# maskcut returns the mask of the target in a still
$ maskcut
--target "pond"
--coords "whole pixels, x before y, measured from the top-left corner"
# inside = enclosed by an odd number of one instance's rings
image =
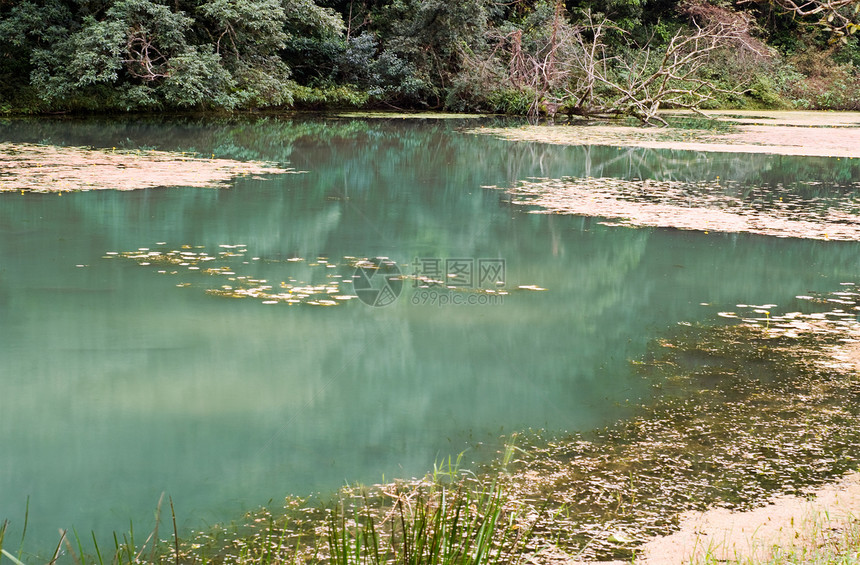
[[[617,225],[599,218],[560,214],[533,214],[503,189],[536,179],[600,178],[711,182],[761,208],[771,187],[800,206],[853,208],[853,189],[860,176],[857,160],[546,145],[512,142],[466,132],[477,121],[314,117],[178,119],[11,121],[0,124],[2,141],[191,152],[231,159],[273,161],[303,173],[238,179],[227,189],[168,187],[129,192],[1,193],[0,207],[0,518],[12,521],[7,539],[20,539],[25,513],[29,513],[25,547],[35,553],[56,543],[58,529],[74,528],[106,538],[115,530],[149,530],[161,492],[172,496],[181,527],[198,529],[290,494],[328,493],[345,484],[422,475],[443,459],[465,451],[469,461],[493,457],[504,436],[528,429],[585,431],[623,418],[655,392],[630,366],[653,341],[681,323],[714,322],[738,304],[784,304],[799,295],[830,292],[860,276],[860,243]],[[374,276],[395,270],[403,276],[386,279]]]

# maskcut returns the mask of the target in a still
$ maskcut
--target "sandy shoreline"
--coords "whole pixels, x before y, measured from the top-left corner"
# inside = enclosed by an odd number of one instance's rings
[[[742,561],[751,559],[767,562],[776,548],[802,555],[804,550],[812,550],[825,538],[839,534],[860,518],[860,472],[851,472],[835,483],[814,491],[809,498],[790,496],[777,497],[766,506],[745,512],[732,512],[726,509],[718,509],[682,515],[681,530],[671,535],[653,540],[645,545],[643,554],[636,562],[650,565],[671,565],[701,561],[707,558],[713,561],[724,562]]]

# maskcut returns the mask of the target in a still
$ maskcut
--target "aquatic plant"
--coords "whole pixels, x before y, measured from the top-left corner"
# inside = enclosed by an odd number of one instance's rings
[[[331,508],[327,522],[328,562],[337,565],[391,564],[414,565],[494,565],[500,563],[518,563],[522,558],[535,521],[521,525],[523,507],[509,499],[498,483],[487,485],[463,479],[451,487],[431,482],[397,485],[383,489],[382,494],[389,499],[379,506],[364,492],[354,493]]]
[[[738,304],[708,325],[683,325],[654,342],[651,354],[633,362],[643,379],[653,384],[654,397],[635,411],[633,417],[603,429],[571,435],[534,431],[517,436],[493,461],[468,473],[460,460],[440,464],[425,478],[345,488],[323,503],[288,497],[282,509],[251,512],[236,523],[180,537],[175,530],[172,539],[158,540],[158,529],[140,546],[131,527],[126,535],[115,536],[112,551],[105,554],[94,538],[95,557],[88,556],[79,537],[77,551],[61,539],[62,548],[81,565],[236,563],[332,565],[497,565],[528,560],[539,563],[572,559],[634,558],[646,539],[674,531],[683,512],[717,506],[748,510],[777,494],[796,494],[857,467],[860,456],[860,375],[844,344],[860,342],[860,324],[855,320],[860,294],[850,282],[826,295],[803,295],[781,308],[773,304]]]

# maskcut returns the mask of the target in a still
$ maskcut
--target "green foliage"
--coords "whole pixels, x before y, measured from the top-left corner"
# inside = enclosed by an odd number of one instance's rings
[[[75,15],[67,4],[59,0],[44,0],[38,3],[26,0],[16,4],[10,9],[0,9],[0,39],[4,44],[18,47],[29,48],[36,46],[45,46],[62,39],[66,35],[68,28],[75,21]]]
[[[583,26],[587,14],[609,19],[603,38],[608,56],[634,56],[646,43],[659,50],[680,30],[691,29],[690,6],[675,0],[519,0],[510,2],[426,0],[27,0],[0,3],[0,111],[119,110],[282,107],[298,103],[315,107],[384,104],[407,108],[497,111],[520,114],[581,91],[586,77],[575,71],[577,52],[591,40]],[[702,71],[718,90],[734,90],[739,84],[752,85],[746,97],[718,95],[713,103],[779,106],[793,101],[799,107],[855,108],[860,50],[856,22],[845,25],[834,46],[828,42],[835,36],[814,22],[786,16],[772,4],[744,4],[742,17],[756,20],[750,28],[756,39],[765,38],[782,51],[767,64],[716,52]],[[702,2],[700,9],[724,15],[738,14],[727,2]],[[809,52],[823,54],[813,71],[797,59]],[[818,80],[822,69],[832,73],[827,80]],[[853,19],[849,5],[840,12]]]
[[[797,108],[814,110],[819,109],[856,110],[860,109],[860,70],[851,63],[836,64],[833,60],[833,53],[816,49],[804,49],[789,57],[783,71],[788,77],[782,81],[782,90]]]
[[[319,6],[311,0],[283,0],[286,18],[285,24],[292,34],[317,36],[334,35],[340,35],[345,29],[343,18],[333,9]]]
[[[340,85],[342,86],[322,87],[312,87],[299,86],[295,87],[294,97],[294,101],[297,105],[305,107],[321,108],[344,107],[362,107],[368,100],[369,96],[367,93],[349,85]]]
[[[67,39],[69,56],[68,60],[63,60],[63,66],[58,68],[45,58],[45,66],[41,67],[44,72],[36,82],[36,86],[47,86],[51,81],[52,75],[64,72],[68,72],[68,80],[60,84],[70,89],[75,86],[86,86],[99,83],[112,83],[117,80],[119,71],[122,67],[123,45],[127,39],[128,23],[114,19],[98,21],[89,16],[83,23],[83,29]],[[62,89],[58,89],[57,96],[65,94]]]
[[[281,50],[280,54],[290,68],[293,79],[300,83],[309,85],[333,80],[334,76],[338,71],[338,63],[342,58],[347,47],[342,39],[338,37],[295,37],[290,40],[285,49]],[[348,79],[340,82],[350,82]]]
[[[67,5],[59,0],[49,0],[37,3],[29,1],[18,3],[9,8],[0,8],[0,74],[3,80],[0,86],[0,96],[17,108],[38,109],[39,103],[34,104],[33,97],[35,89],[31,79],[34,72],[38,70],[38,61],[47,49],[63,41],[67,33],[67,28],[74,22],[74,15]]]
[[[209,0],[198,7],[197,12],[202,16],[201,20],[211,22],[211,28],[217,35],[215,50],[219,53],[228,53],[235,58],[241,58],[247,53],[266,53],[284,47],[287,37],[282,25],[287,13],[279,0]]]
[[[755,99],[761,102],[764,107],[777,108],[786,106],[786,102],[779,93],[777,85],[771,76],[762,75],[755,78],[754,82],[750,85],[749,94]]]
[[[235,83],[233,78],[227,70],[220,65],[221,59],[218,54],[214,53],[211,46],[192,47],[172,59],[171,64],[172,73],[166,77],[160,91],[168,105],[180,107],[197,107],[212,103],[217,106],[230,107],[234,105],[228,93]]]
[[[442,106],[446,95],[445,91],[451,84],[453,77],[462,68],[465,51],[481,51],[486,45],[485,37],[488,21],[484,0],[468,0],[454,3],[443,0],[394,0],[378,12],[379,21],[386,25],[379,30],[382,41],[382,51],[390,53],[384,66],[388,67],[387,74],[402,73],[404,67],[399,61],[409,61],[413,66],[408,90],[414,90],[420,84],[424,86],[428,100],[433,106]]]
[[[60,0],[44,0],[40,2],[26,2],[0,12],[0,49],[15,54],[15,62],[0,68],[34,87],[49,106],[60,109],[70,108],[70,100],[83,96],[93,98],[95,108],[128,110],[168,107],[174,108],[275,106],[292,103],[293,82],[289,81],[290,70],[279,52],[295,34],[336,35],[344,28],[340,16],[307,0],[116,0],[97,3],[64,3]]]
[[[416,104],[426,95],[430,88],[429,83],[420,77],[416,65],[405,57],[399,55],[391,50],[383,50],[375,34],[365,31],[357,36],[349,38],[343,45],[343,49],[335,56],[333,63],[333,72],[330,78],[336,82],[355,85],[366,92],[369,100],[382,100],[409,105]]]
[[[490,109],[494,112],[512,115],[523,115],[527,114],[536,94],[530,89],[507,89],[492,92],[489,97],[488,102]]]
[[[401,489],[389,494],[393,499],[389,508],[372,506],[366,495],[342,501],[331,509],[327,522],[330,562],[334,565],[394,564],[401,565],[490,565],[519,562],[532,531],[520,532],[518,511],[509,507],[509,500],[497,483],[481,488],[462,479],[450,488],[439,484],[421,485]],[[391,520],[391,529],[385,527],[385,522]]]

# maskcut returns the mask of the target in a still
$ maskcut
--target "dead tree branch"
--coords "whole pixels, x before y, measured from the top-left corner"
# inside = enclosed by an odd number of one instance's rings
[[[154,41],[150,34],[143,28],[132,29],[126,42],[126,57],[123,61],[129,74],[144,81],[149,82],[169,76],[168,65],[168,58],[155,46]]]
[[[662,50],[648,44],[639,50],[630,49],[611,55],[604,39],[608,29],[623,33],[606,20],[597,20],[589,14],[576,39],[580,48],[571,63],[581,79],[577,89],[568,89],[569,98],[577,100],[573,112],[583,115],[627,115],[636,117],[646,124],[667,124],[658,114],[659,109],[667,107],[681,107],[697,111],[703,103],[713,99],[718,93],[737,94],[741,92],[722,89],[701,75],[701,71],[715,51],[728,45],[736,38],[736,29],[720,23],[676,33]]]

